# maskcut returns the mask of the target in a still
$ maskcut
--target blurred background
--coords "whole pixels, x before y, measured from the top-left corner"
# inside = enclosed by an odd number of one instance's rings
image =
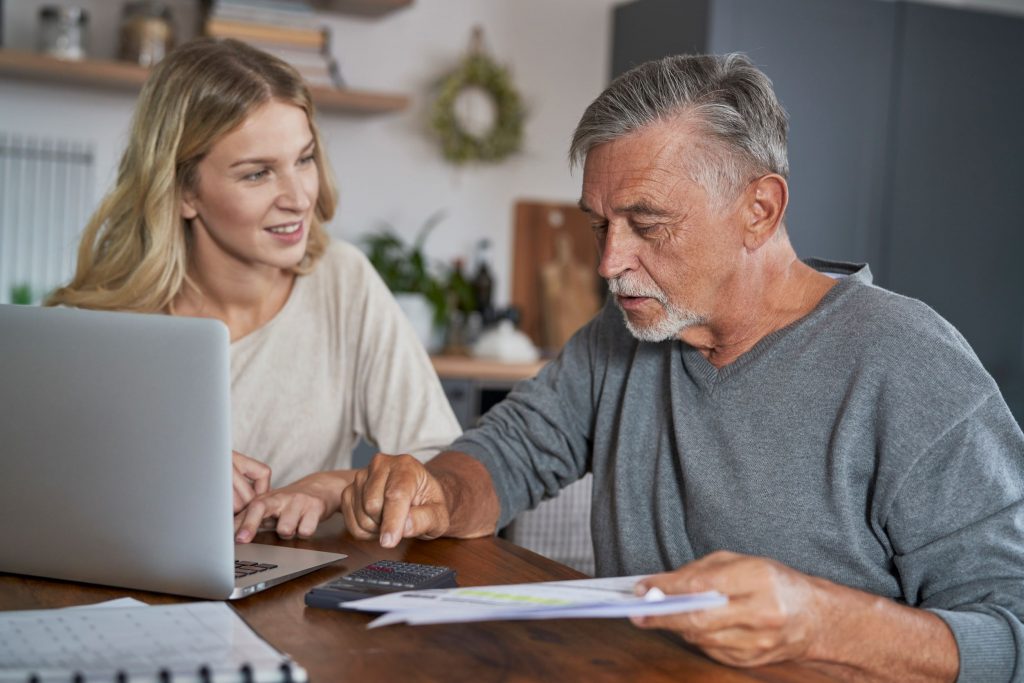
[[[769,74],[790,116],[791,204],[787,224],[799,255],[870,263],[877,283],[929,303],[962,331],[1000,384],[1019,421],[1024,411],[1024,223],[1014,198],[1024,178],[1024,0],[906,2],[881,0],[322,0],[314,4],[284,0],[169,0],[162,2],[0,0],[0,302],[37,300],[69,275],[78,232],[112,181],[145,65],[161,56],[151,41],[168,46],[202,33],[246,36],[302,63],[317,90],[318,120],[341,191],[340,211],[329,228],[333,235],[368,247],[366,239],[388,233],[410,248],[419,235],[428,270],[449,305],[425,343],[434,350],[453,347],[446,325],[457,310],[464,344],[508,309],[536,347],[553,353],[578,323],[566,301],[581,301],[582,321],[600,298],[588,228],[575,209],[581,178],[568,170],[565,151],[577,117],[612,77],[640,61],[673,53],[744,51]],[[521,103],[517,144],[498,159],[454,158],[443,149],[436,125],[439,87],[476,53],[505,70],[500,82],[454,102],[456,126],[483,142],[501,119],[503,97],[515,94]],[[460,279],[483,302],[459,299]]]

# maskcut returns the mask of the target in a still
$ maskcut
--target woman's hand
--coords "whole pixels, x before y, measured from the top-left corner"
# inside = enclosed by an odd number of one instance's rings
[[[233,473],[233,511],[237,514],[251,502],[256,497],[267,492],[270,487],[271,469],[266,465],[240,453],[232,451]]]
[[[284,487],[267,492],[252,499],[242,512],[237,513],[235,517],[236,541],[243,543],[251,541],[265,520],[277,520],[264,526],[265,529],[275,529],[281,538],[289,539],[297,535],[301,538],[308,538],[314,533],[319,523],[337,511],[341,502],[341,493],[352,482],[355,472],[350,469],[312,474]]]

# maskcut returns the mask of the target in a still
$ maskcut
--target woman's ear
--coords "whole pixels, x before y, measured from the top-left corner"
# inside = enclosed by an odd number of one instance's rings
[[[748,186],[745,196],[747,212],[747,221],[744,234],[744,245],[753,252],[773,237],[781,226],[788,202],[788,186],[784,178],[776,174],[768,174],[756,180]]]
[[[187,192],[183,194],[181,202],[181,217],[186,221],[194,219],[198,216],[198,211],[195,204],[196,198],[190,193]]]

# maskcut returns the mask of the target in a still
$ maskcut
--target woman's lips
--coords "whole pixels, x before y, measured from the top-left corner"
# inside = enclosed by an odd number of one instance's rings
[[[299,222],[268,227],[263,229],[274,238],[287,244],[293,244],[299,242],[303,237],[305,230],[304,222],[300,221]]]

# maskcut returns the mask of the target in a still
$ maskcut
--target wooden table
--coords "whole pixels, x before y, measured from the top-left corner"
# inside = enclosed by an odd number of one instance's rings
[[[793,665],[738,670],[714,663],[668,634],[637,630],[626,620],[573,620],[408,626],[404,625],[366,630],[372,615],[307,608],[302,600],[307,589],[380,558],[446,565],[456,569],[460,586],[583,578],[578,572],[497,538],[470,540],[405,541],[397,549],[385,550],[375,543],[356,541],[343,532],[337,516],[308,541],[279,541],[272,534],[262,533],[256,541],[346,553],[350,556],[341,563],[231,604],[262,637],[304,666],[315,683],[335,681],[674,681],[825,681],[826,677]],[[185,602],[181,597],[0,574],[0,609],[34,609],[86,604],[129,595],[151,604]]]

